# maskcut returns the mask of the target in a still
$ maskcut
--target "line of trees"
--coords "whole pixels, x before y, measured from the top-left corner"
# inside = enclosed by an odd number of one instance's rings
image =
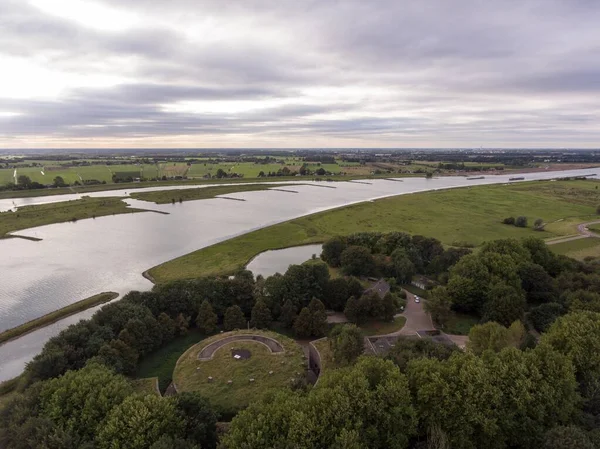
[[[332,267],[340,267],[344,274],[358,276],[379,276],[387,278],[394,278],[400,283],[409,283],[416,273],[426,274],[434,278],[443,277],[444,273],[461,258],[472,251],[467,248],[445,248],[439,240],[418,235],[412,236],[403,232],[380,233],[358,233],[347,236],[334,237],[324,243],[321,258]]]

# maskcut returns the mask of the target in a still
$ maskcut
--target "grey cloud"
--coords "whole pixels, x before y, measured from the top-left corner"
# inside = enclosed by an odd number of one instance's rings
[[[495,2],[480,0],[449,2],[444,0],[404,1],[253,1],[237,2],[174,0],[167,4],[155,0],[131,1],[103,0],[116,8],[125,8],[143,18],[153,15],[172,24],[209,20],[226,31],[229,24],[249,27],[244,39],[225,38],[211,42],[192,41],[177,28],[154,24],[122,32],[106,33],[88,29],[63,19],[47,16],[21,1],[7,0],[0,2],[0,55],[47,56],[49,69],[93,74],[104,61],[103,72],[126,75],[130,82],[106,89],[71,89],[55,101],[9,100],[0,98],[0,110],[23,112],[22,116],[0,118],[0,135],[6,139],[21,136],[96,137],[256,134],[293,138],[294,145],[315,135],[370,139],[391,142],[408,137],[428,141],[493,139],[497,141],[556,142],[600,139],[600,111],[593,98],[600,89],[600,8],[594,0],[538,0]],[[339,99],[320,99],[317,105],[302,102],[240,114],[188,114],[163,111],[161,105],[187,100],[252,100],[293,99],[302,91],[315,87],[380,88],[390,92],[386,97],[339,104]],[[266,31],[273,32],[272,42],[261,37]],[[332,114],[328,120],[314,118],[316,114]],[[276,36],[286,37],[286,45],[280,45]],[[351,118],[333,116],[343,112]],[[542,100],[545,106],[531,108]],[[368,114],[371,109],[385,114]]]

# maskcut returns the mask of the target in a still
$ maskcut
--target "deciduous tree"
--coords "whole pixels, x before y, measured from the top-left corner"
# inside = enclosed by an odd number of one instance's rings
[[[425,311],[430,314],[433,321],[442,326],[447,322],[451,315],[451,311],[452,301],[445,287],[436,287],[431,291],[427,300],[424,304]]]
[[[546,333],[542,335],[542,343],[548,344],[559,352],[567,356],[572,362],[575,367],[578,377],[582,378],[587,376],[596,377],[600,376],[600,338],[591,337],[600,335],[600,313],[587,311],[580,312],[573,312],[559,318],[552,324]]]
[[[200,306],[198,314],[196,321],[197,326],[200,331],[205,334],[210,334],[216,331],[217,327],[218,318],[211,304],[208,300],[204,300]]]
[[[265,302],[259,299],[256,303],[252,310],[251,315],[251,326],[255,328],[261,329],[265,329],[269,327],[271,323],[272,319],[271,313]]]
[[[140,396],[134,395],[128,397],[120,404],[112,409],[98,434],[96,441],[100,449],[111,449],[115,448],[130,449],[144,449],[149,447],[164,435],[174,437],[183,437],[184,428],[184,422],[177,413],[174,403],[167,399],[153,395]]]
[[[503,282],[498,282],[490,287],[488,294],[488,299],[485,304],[483,309],[484,315],[484,319],[490,321],[495,321],[506,326],[510,325],[513,322],[522,318],[524,314],[526,305],[525,297],[521,289],[517,289]]]
[[[158,323],[160,327],[162,336],[163,342],[167,342],[172,340],[175,336],[176,332],[176,324],[174,320],[169,317],[166,313],[162,312],[158,317]]]
[[[328,338],[329,344],[333,354],[334,361],[340,366],[345,366],[353,363],[364,351],[364,338],[359,328],[352,324],[347,324],[343,325],[339,325],[334,327]]]
[[[363,276],[369,276],[373,271],[374,266],[373,257],[369,249],[362,246],[349,246],[341,253],[340,260],[343,272],[348,275]]]
[[[44,382],[39,396],[41,415],[51,419],[56,424],[72,435],[76,435],[80,442],[92,441],[102,427],[107,414],[115,407],[122,403],[133,392],[130,382],[124,377],[113,373],[110,369],[98,364],[90,364],[78,371],[69,371],[61,377]]]
[[[238,306],[232,306],[227,308],[225,314],[223,323],[223,327],[226,331],[230,331],[236,329],[244,329],[246,326],[246,319],[240,307]]]
[[[344,310],[344,314],[348,320],[352,323],[358,323],[359,319],[359,301],[353,296],[351,296],[346,303],[346,306]]]
[[[296,319],[294,323],[294,330],[296,334],[299,338],[306,338],[311,336],[312,330],[312,315],[308,307],[304,307]]]
[[[284,327],[288,328],[292,328],[296,317],[296,310],[291,300],[287,299],[285,302],[281,310],[280,320],[284,326]]]
[[[308,308],[311,314],[311,335],[317,337],[321,337],[325,335],[327,330],[327,317],[323,303],[319,299],[313,298],[309,304]]]

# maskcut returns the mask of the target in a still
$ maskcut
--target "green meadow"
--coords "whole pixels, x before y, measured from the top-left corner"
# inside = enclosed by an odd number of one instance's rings
[[[594,218],[596,207],[600,202],[600,194],[595,181],[560,181],[556,182],[537,182],[452,189],[405,195],[345,207],[300,218],[252,232],[183,256],[153,268],[148,272],[156,282],[160,282],[210,275],[230,274],[242,268],[253,257],[262,251],[312,243],[322,242],[335,235],[345,235],[361,231],[384,232],[398,231],[434,237],[450,246],[476,246],[486,241],[501,238],[520,238],[531,236],[546,238],[575,234],[577,224]],[[528,216],[529,228],[520,228],[500,223],[505,217]],[[538,218],[542,218],[547,224],[544,231],[535,231],[531,225]]]

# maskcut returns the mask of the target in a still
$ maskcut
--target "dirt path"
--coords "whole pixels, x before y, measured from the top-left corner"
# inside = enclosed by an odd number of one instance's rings
[[[549,241],[545,241],[547,245],[551,245],[568,242],[570,241],[593,237],[600,238],[600,234],[594,232],[589,230],[588,226],[596,224],[600,224],[600,220],[594,221],[578,224],[577,229],[580,235],[570,236]]]
[[[590,237],[599,237],[600,239],[600,234],[598,234],[594,232],[589,230],[588,227],[589,225],[600,224],[600,220],[596,220],[596,221],[589,222],[578,225],[578,232],[583,235]]]

